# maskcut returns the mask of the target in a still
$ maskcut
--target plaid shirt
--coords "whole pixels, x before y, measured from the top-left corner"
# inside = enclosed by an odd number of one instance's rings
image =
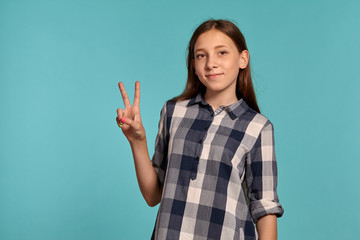
[[[152,239],[258,239],[255,224],[260,217],[269,214],[276,214],[279,218],[283,213],[283,209],[279,202],[277,194],[277,167],[274,150],[273,126],[267,118],[251,109],[242,99],[227,107],[221,106],[215,112],[204,100],[200,94],[189,100],[174,102],[168,101],[162,109],[154,156],[152,162],[160,184],[164,187]]]

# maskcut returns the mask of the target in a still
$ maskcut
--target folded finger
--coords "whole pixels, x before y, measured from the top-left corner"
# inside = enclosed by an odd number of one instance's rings
[[[117,116],[120,120],[123,116],[124,118],[125,112],[123,109],[119,108],[117,110]]]
[[[134,121],[128,118],[122,117],[121,119],[120,117],[120,121],[123,125],[124,124],[131,126],[132,125]]]

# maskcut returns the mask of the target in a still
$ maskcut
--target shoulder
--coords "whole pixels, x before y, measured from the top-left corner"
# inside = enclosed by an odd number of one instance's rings
[[[273,125],[271,121],[264,115],[260,113],[259,113],[252,109],[244,102],[244,104],[246,104],[244,113],[240,116],[240,120],[245,121],[247,124],[246,133],[252,136],[257,138],[261,132],[265,129],[273,129]]]
[[[162,110],[162,114],[166,114],[169,117],[173,116],[174,114],[177,115],[182,114],[180,113],[185,113],[187,108],[188,108],[188,104],[190,100],[180,100],[182,101],[167,100],[163,106]]]
[[[171,100],[166,101],[165,105],[170,106],[170,107],[173,106],[180,106],[184,107],[188,106],[188,104],[191,100],[192,99],[188,99],[186,100],[181,100],[177,101]]]

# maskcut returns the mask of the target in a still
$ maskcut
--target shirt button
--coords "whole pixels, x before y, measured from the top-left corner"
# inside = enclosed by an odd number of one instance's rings
[[[202,138],[201,140],[200,138],[199,143],[202,144],[203,142]]]
[[[198,160],[199,160],[199,156],[196,156],[195,159]]]

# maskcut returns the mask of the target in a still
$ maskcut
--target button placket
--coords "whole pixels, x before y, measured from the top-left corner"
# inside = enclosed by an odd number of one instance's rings
[[[189,177],[193,180],[195,180],[197,175],[198,169],[199,161],[203,147],[204,140],[207,134],[207,132],[214,119],[214,113],[211,107],[207,110],[209,110],[209,114],[210,116],[208,119],[207,124],[208,125],[204,126],[203,130],[200,135],[196,148],[194,160],[191,171],[191,176]]]

